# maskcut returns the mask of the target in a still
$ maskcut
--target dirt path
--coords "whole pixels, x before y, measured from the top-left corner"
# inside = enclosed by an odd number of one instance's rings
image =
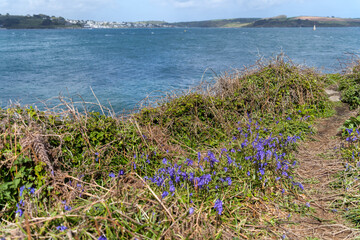
[[[297,170],[298,174],[302,180],[305,190],[305,195],[302,199],[298,199],[298,203],[303,205],[309,202],[312,209],[302,216],[298,215],[292,217],[290,222],[294,223],[283,228],[286,235],[287,239],[352,239],[360,235],[358,231],[352,228],[340,215],[336,210],[331,208],[331,203],[342,194],[337,190],[332,189],[330,185],[335,179],[333,175],[344,169],[344,163],[342,162],[339,149],[341,142],[337,135],[340,127],[344,121],[354,114],[354,112],[349,111],[346,105],[336,107],[336,114],[328,119],[324,119],[316,125],[318,131],[312,140],[308,141],[300,146],[296,157],[300,164]]]

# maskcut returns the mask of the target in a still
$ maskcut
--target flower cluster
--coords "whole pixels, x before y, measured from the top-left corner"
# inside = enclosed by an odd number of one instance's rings
[[[224,187],[231,187],[236,181],[235,176],[242,176],[254,185],[263,186],[272,182],[278,182],[288,179],[292,186],[304,190],[304,186],[299,182],[292,181],[291,170],[297,163],[291,160],[288,153],[300,138],[301,135],[286,136],[280,133],[275,136],[270,127],[262,127],[258,121],[254,121],[249,117],[248,123],[242,125],[240,123],[230,141],[228,148],[223,148],[218,151],[207,151],[206,153],[198,152],[196,160],[187,158],[183,163],[179,162],[173,163],[170,159],[164,158],[160,161],[161,167],[157,169],[152,176],[146,176],[143,178],[160,188],[162,192],[161,199],[174,195],[177,190],[185,188],[190,192],[194,191],[199,193],[203,191],[208,192],[214,188],[217,195],[223,191]],[[215,208],[220,216],[222,212],[222,202],[218,199],[215,204]],[[288,116],[287,121],[293,120]],[[190,196],[190,203],[193,202]],[[281,192],[285,192],[284,188]]]
[[[346,128],[345,131],[346,137],[347,135],[346,140],[347,142],[351,143],[355,142],[360,139],[360,133],[359,129],[355,128],[357,129],[350,128]]]
[[[21,186],[19,190],[19,195],[21,199],[20,199],[19,203],[16,204],[17,209],[15,213],[20,217],[23,215],[24,211],[25,203],[24,199],[25,195],[24,193],[27,191],[30,196],[36,195],[35,194],[36,189],[32,187],[30,187],[26,188],[25,186]]]

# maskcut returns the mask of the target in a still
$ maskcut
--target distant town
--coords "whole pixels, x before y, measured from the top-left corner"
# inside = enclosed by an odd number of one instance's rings
[[[138,22],[111,22],[103,21],[83,20],[67,20],[70,24],[75,25],[79,25],[83,27],[84,28],[155,28],[174,27],[170,24],[165,22],[152,21]]]
[[[189,28],[193,27],[210,28],[239,28],[248,27],[259,28],[282,27],[314,27],[315,25],[318,27],[360,27],[360,18],[339,18],[334,16],[320,17],[309,16],[289,17],[282,15],[270,18],[242,18],[222,19],[201,21],[183,22],[170,23],[163,21],[151,21],[129,22],[113,22],[105,21],[83,20],[76,20],[66,19],[62,17],[49,16],[44,14],[38,14],[22,16],[16,15],[6,14],[0,14],[0,28],[5,29],[45,29],[68,28],[108,29],[129,28],[173,28],[178,27]]]

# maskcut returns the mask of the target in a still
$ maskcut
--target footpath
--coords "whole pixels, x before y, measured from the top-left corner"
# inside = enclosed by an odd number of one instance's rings
[[[350,111],[346,105],[339,103],[335,110],[337,111],[331,118],[324,119],[317,123],[316,127],[318,131],[312,138],[300,146],[295,156],[299,163],[297,170],[298,175],[302,181],[305,189],[305,193],[302,199],[297,199],[298,203],[309,205],[309,211],[305,214],[294,215],[289,218],[289,222],[280,227],[284,230],[284,234],[285,239],[335,239],[355,239],[360,237],[360,230],[356,229],[344,219],[338,211],[332,207],[332,203],[341,198],[343,189],[332,189],[332,184],[338,180],[335,176],[344,169],[345,164],[342,159],[340,151],[341,143],[340,133],[339,129],[348,118],[355,115],[356,111]],[[331,101],[339,101],[339,93],[329,90],[327,92]]]

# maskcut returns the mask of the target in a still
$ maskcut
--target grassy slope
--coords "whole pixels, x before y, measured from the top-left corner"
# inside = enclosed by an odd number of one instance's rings
[[[251,23],[257,20],[259,20],[259,18],[236,18],[234,19],[223,19],[215,20],[199,21],[185,22],[171,23],[171,25],[178,27],[236,27]]]
[[[242,73],[226,74],[219,78],[217,84],[204,91],[195,92],[169,100],[157,107],[149,107],[125,120],[88,112],[80,113],[67,103],[64,112],[40,112],[32,108],[11,108],[0,111],[1,148],[0,153],[0,198],[1,218],[6,221],[1,223],[0,234],[7,237],[22,236],[42,237],[61,239],[71,235],[78,239],[105,236],[109,239],[127,239],[135,237],[143,239],[171,238],[210,239],[222,238],[227,239],[247,237],[252,238],[278,237],[282,234],[275,224],[285,219],[289,212],[307,212],[307,207],[293,201],[302,191],[302,185],[294,173],[293,151],[298,143],[314,130],[310,126],[315,119],[333,113],[324,91],[324,77],[309,69],[302,69],[281,57]]]
[[[359,27],[360,23],[359,19],[352,19],[330,18],[325,18],[307,17],[309,18],[303,17],[284,18],[271,18],[258,20],[246,26],[249,27],[313,27],[315,23],[315,25],[319,27]]]

